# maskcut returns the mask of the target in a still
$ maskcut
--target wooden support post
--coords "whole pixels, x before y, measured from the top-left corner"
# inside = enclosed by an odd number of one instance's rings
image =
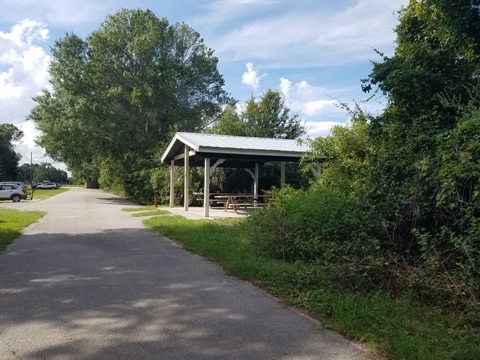
[[[204,217],[209,217],[209,210],[210,204],[209,200],[210,196],[210,158],[205,158],[204,171]]]
[[[188,212],[189,196],[189,191],[190,173],[189,158],[189,154],[190,148],[186,145],[185,144],[184,159],[184,210]]]
[[[170,208],[173,208],[174,206],[174,187],[175,171],[174,160],[171,160],[170,175],[170,195],[169,204]]]

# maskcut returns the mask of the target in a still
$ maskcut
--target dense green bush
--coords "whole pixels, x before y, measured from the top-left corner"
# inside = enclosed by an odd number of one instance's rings
[[[251,231],[252,243],[258,252],[289,261],[301,261],[325,274],[323,284],[353,287],[374,288],[378,283],[378,279],[386,274],[382,254],[377,240],[373,236],[379,227],[378,220],[355,199],[348,198],[345,193],[338,190],[314,187],[307,191],[287,189],[274,192],[270,205],[253,215],[247,220]]]

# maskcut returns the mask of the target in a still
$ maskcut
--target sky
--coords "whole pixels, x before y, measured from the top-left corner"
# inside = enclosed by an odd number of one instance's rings
[[[36,103],[31,98],[49,86],[48,68],[51,57],[50,47],[67,33],[74,33],[84,39],[99,27],[107,15],[117,13],[121,8],[134,9],[150,9],[160,18],[165,18],[171,23],[184,22],[200,34],[209,48],[213,49],[219,61],[218,68],[225,81],[225,90],[241,104],[252,96],[260,98],[267,89],[279,90],[285,95],[286,103],[305,123],[309,137],[326,136],[334,125],[347,124],[349,114],[338,106],[339,102],[351,105],[358,103],[362,108],[375,114],[381,112],[387,100],[381,96],[366,102],[369,96],[361,91],[361,79],[367,78],[372,69],[372,61],[382,61],[375,49],[388,56],[393,54],[395,47],[395,28],[398,23],[398,10],[407,5],[409,0],[179,0],[172,1],[138,0],[0,0],[0,123],[12,123],[24,132],[23,140],[15,148],[22,156],[20,163],[30,162],[31,156],[34,163],[49,162],[62,169],[66,169],[64,165],[53,161],[33,142],[39,134],[32,121],[25,120]]]

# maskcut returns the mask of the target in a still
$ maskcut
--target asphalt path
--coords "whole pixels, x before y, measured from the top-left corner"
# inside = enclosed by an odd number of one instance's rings
[[[0,359],[45,360],[96,359],[277,359],[368,359],[367,355],[361,348],[331,331],[324,329],[311,319],[283,306],[274,298],[250,284],[227,275],[216,265],[184,250],[181,246],[143,226],[140,219],[120,210],[132,205],[121,198],[98,190],[74,189],[46,200],[15,203],[1,203],[0,207],[48,211],[47,216],[25,229],[24,234],[0,254]]]

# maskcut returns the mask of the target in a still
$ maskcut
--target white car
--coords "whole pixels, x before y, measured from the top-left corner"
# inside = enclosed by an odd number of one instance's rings
[[[27,199],[27,195],[26,191],[20,186],[21,185],[4,183],[5,184],[0,184],[0,200],[6,200],[10,199],[14,202],[18,202],[22,199]]]
[[[57,189],[58,187],[56,183],[52,182],[48,182],[46,183],[37,184],[36,189]]]

